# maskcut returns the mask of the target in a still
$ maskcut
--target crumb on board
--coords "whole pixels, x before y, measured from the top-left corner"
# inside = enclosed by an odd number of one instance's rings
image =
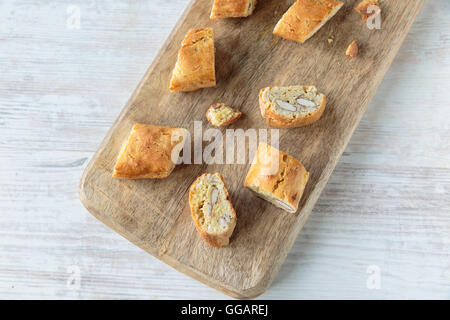
[[[351,58],[355,58],[358,54],[359,53],[359,49],[356,41],[353,41],[348,47],[346,51],[346,55],[350,56]]]

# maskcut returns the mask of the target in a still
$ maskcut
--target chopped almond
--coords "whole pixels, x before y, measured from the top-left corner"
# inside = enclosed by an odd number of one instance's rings
[[[349,57],[354,58],[358,55],[359,51],[358,45],[357,45],[356,41],[353,41],[348,47],[346,51],[346,55],[351,56]]]

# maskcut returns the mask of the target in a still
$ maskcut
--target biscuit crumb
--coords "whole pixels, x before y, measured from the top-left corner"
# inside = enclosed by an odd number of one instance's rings
[[[348,47],[346,51],[346,55],[350,56],[351,58],[355,58],[358,54],[359,53],[359,49],[356,41],[353,41]]]
[[[328,43],[330,44],[334,41],[335,37],[334,36],[330,36],[328,39]]]
[[[372,6],[376,6],[379,8],[379,12],[381,12],[381,8],[377,0],[363,0],[356,6],[354,10],[358,12],[360,14],[363,21],[365,21],[375,12],[370,11],[369,13],[368,9]]]

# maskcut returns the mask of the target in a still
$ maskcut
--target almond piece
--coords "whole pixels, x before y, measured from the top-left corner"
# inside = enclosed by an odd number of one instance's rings
[[[293,105],[287,102],[280,100],[276,100],[276,102],[280,108],[281,108],[288,111],[295,112],[297,111],[297,108]]]
[[[213,207],[217,201],[218,197],[218,190],[217,188],[213,188],[211,192],[211,206]]]
[[[297,100],[296,100],[299,105],[310,108],[314,108],[317,107],[317,104],[314,102],[307,99],[301,98],[297,98]]]
[[[356,41],[353,41],[349,46],[346,51],[346,55],[350,56],[351,58],[355,58],[358,54],[359,53],[359,49],[357,44]]]
[[[212,208],[210,203],[205,203],[204,205],[205,207],[206,215],[211,216],[212,212]]]

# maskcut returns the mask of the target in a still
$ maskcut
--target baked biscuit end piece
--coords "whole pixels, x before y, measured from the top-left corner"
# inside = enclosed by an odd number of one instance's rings
[[[212,28],[202,28],[190,30],[183,41],[173,73],[169,89],[173,92],[182,91],[192,91],[203,88],[212,87],[216,86],[215,69],[215,52],[213,30]]]
[[[211,12],[210,19],[232,18],[247,17],[252,14],[256,6],[257,0],[214,0],[213,6]]]
[[[381,8],[377,0],[363,0],[355,7],[355,11],[357,11],[361,16],[361,20],[365,21],[372,15],[378,13],[371,10],[372,5],[378,7],[379,11],[378,10],[379,14],[381,12]]]
[[[217,247],[225,246],[229,244],[229,240],[234,230],[237,221],[236,214],[231,203],[229,195],[223,178],[221,174],[217,173],[213,174],[204,174],[197,179],[190,188],[189,197],[189,203],[193,220],[200,235],[208,244]]]
[[[315,86],[291,86],[287,87],[269,87],[265,88],[260,91],[259,99],[261,115],[265,118],[268,125],[273,127],[282,128],[291,128],[303,126],[311,124],[320,119],[326,107],[326,96],[318,92]]]
[[[274,34],[289,40],[295,41],[300,43],[304,43],[308,39],[314,35],[328,20],[336,14],[343,5],[343,2],[332,0],[297,0],[288,10],[283,16],[277,24],[273,32]]]
[[[276,206],[290,213],[296,213],[298,209],[298,205],[304,191],[307,182],[309,178],[309,174],[299,161],[283,152],[271,146],[264,143],[260,143],[252,165],[244,182],[244,186],[249,188],[253,191],[260,197],[270,202]]]
[[[226,105],[221,103],[217,104],[214,104],[210,106],[206,113],[207,120],[214,126],[218,127],[222,126],[226,126],[235,122],[242,116],[241,112]]]
[[[187,129],[140,124],[135,124],[132,129],[127,142],[122,149],[119,156],[114,169],[113,176],[115,178],[143,179],[146,178],[164,178],[170,175],[173,170],[178,159],[172,159],[172,152],[176,158],[182,149],[184,139],[188,133]]]

